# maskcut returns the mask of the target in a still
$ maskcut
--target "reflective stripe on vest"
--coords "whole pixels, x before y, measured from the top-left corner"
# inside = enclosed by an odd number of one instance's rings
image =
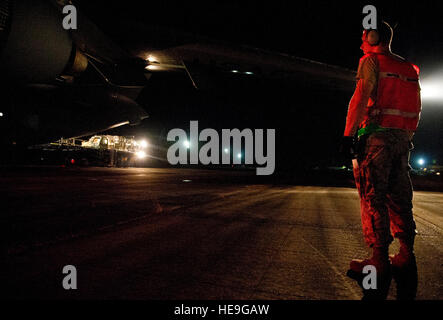
[[[418,79],[410,78],[406,77],[402,75],[388,72],[380,72],[379,75],[379,79],[384,78],[397,78],[404,81],[412,82],[416,82],[420,81]]]
[[[383,128],[394,128],[415,131],[417,127],[420,116],[421,109],[419,79],[418,69],[412,64],[390,54],[384,54],[372,53],[365,57],[375,57],[377,61],[378,73],[377,96],[372,100],[372,104],[368,105],[368,112],[365,117],[362,124],[363,128],[371,124],[377,125]]]
[[[421,115],[419,113],[409,112],[407,112],[392,108],[388,108],[378,109],[374,108],[371,112],[371,116],[376,116],[381,114],[383,115],[387,115],[400,116],[406,118],[417,118]]]

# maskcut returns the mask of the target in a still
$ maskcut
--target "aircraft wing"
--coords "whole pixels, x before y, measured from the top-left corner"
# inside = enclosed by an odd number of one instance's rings
[[[146,69],[151,72],[186,72],[196,88],[201,88],[208,84],[208,76],[204,77],[206,71],[212,70],[222,73],[232,73],[241,77],[245,76],[272,79],[288,79],[306,81],[321,85],[328,86],[332,89],[347,91],[352,91],[355,85],[355,72],[344,68],[286,54],[243,46],[233,46],[216,44],[194,43],[161,50],[150,50],[139,52],[138,56],[145,59],[147,63]],[[202,76],[207,81],[198,81]]]
[[[180,38],[178,31],[164,48],[152,37],[147,40],[143,39],[144,44],[137,48],[118,45],[80,11],[78,11],[78,30],[63,30],[61,22],[63,18],[62,8],[71,1],[46,1],[16,0],[6,3],[0,11],[2,24],[0,28],[0,89],[6,98],[2,108],[1,138],[7,143],[22,141],[26,144],[46,142],[56,139],[90,134],[125,124],[136,124],[148,117],[149,104],[138,99],[140,93],[151,85],[151,77],[157,73],[184,73],[198,90],[217,90],[220,85],[219,79],[227,75],[244,79],[286,79],[315,86],[327,87],[331,90],[350,91],[354,88],[355,71],[281,53],[226,43],[189,35]],[[33,28],[27,27],[30,20],[34,21]]]

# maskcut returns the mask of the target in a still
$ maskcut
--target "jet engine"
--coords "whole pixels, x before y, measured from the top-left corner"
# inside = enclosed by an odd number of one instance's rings
[[[69,30],[65,30],[62,23],[64,17],[57,4],[50,1],[14,0],[0,0],[0,77],[4,80],[7,76],[7,80],[25,84],[34,83],[48,83],[54,80],[63,73],[69,73],[71,69],[84,70],[87,65],[87,60],[76,48],[71,37]]]

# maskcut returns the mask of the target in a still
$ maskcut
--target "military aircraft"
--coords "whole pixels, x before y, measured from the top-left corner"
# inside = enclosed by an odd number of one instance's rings
[[[118,45],[83,13],[81,6],[76,6],[77,29],[64,29],[63,24],[65,6],[75,4],[70,1],[39,1],[16,0],[12,1],[0,1],[0,37],[1,119],[1,143],[32,144],[52,141],[60,138],[80,137],[124,125],[136,125],[156,112],[156,105],[149,103],[159,74],[167,79],[179,75],[183,76],[192,90],[207,92],[222,90],[235,90],[239,79],[244,83],[262,83],[267,80],[295,84],[300,103],[292,112],[300,119],[315,104],[326,104],[328,99],[322,92],[335,94],[342,93],[348,98],[354,87],[355,72],[347,69],[286,54],[243,45],[229,43],[175,30],[169,40],[170,31],[156,26],[143,25],[139,30],[134,27],[140,41],[125,47]],[[321,101],[312,96],[313,90],[322,97]],[[310,89],[310,96],[302,95]]]

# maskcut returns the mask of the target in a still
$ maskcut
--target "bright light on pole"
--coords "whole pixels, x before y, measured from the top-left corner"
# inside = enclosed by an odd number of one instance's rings
[[[417,163],[421,166],[423,166],[426,162],[423,158],[419,158],[421,159],[418,159]]]

